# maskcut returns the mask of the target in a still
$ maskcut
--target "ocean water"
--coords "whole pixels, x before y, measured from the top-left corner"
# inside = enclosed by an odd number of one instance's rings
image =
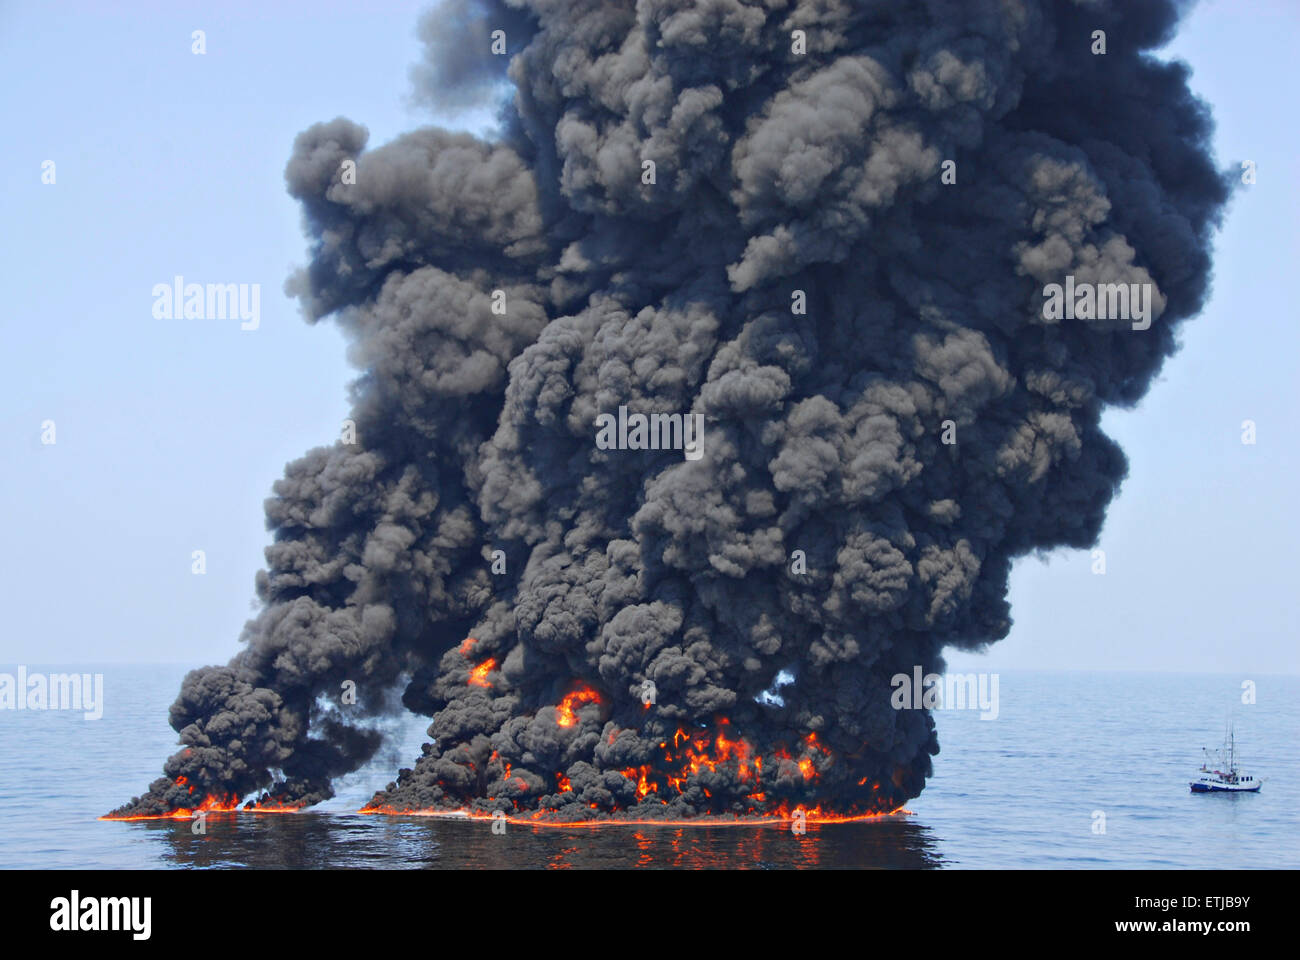
[[[977,711],[937,711],[941,751],[927,789],[902,815],[865,823],[812,826],[800,837],[781,826],[534,828],[511,825],[499,836],[484,822],[355,815],[356,808],[416,757],[428,720],[413,716],[396,726],[389,754],[338,784],[339,796],[311,811],[285,815],[213,815],[203,836],[182,821],[104,822],[95,818],[145,789],[176,742],[165,718],[186,666],[77,665],[77,671],[104,673],[105,716],[88,722],[78,711],[0,711],[0,868],[320,868],[343,867],[428,868],[756,868],[813,867],[858,868],[1271,868],[1300,866],[1300,678],[1255,676],[1256,704],[1240,704],[1242,677],[1160,674],[1000,672],[998,718],[984,721]],[[1205,746],[1218,746],[1229,716],[1235,723],[1239,759],[1246,772],[1268,779],[1258,795],[1193,795],[1188,788]],[[29,664],[29,671],[57,672],[74,668]]]

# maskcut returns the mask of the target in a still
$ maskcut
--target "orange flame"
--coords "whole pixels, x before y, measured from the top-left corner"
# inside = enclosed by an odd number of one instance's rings
[[[601,703],[600,697],[593,688],[582,686],[565,695],[560,705],[556,707],[556,723],[562,727],[572,727],[577,721],[575,709],[586,703]]]
[[[650,792],[658,793],[658,784],[648,783],[647,776],[650,771],[650,766],[644,765],[638,768],[629,768],[622,771],[623,776],[637,782],[637,796],[644,799]]]
[[[490,658],[472,669],[468,681],[468,685],[490,688],[491,684],[487,681],[487,674],[497,667],[495,658]]]

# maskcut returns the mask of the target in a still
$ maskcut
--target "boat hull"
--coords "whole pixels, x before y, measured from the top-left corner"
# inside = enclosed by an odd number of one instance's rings
[[[1202,793],[1221,792],[1235,793],[1240,792],[1258,792],[1262,784],[1258,783],[1247,785],[1239,785],[1196,782],[1191,782],[1190,787],[1192,792]]]

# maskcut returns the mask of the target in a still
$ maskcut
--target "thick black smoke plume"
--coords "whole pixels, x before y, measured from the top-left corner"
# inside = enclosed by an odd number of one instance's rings
[[[274,539],[256,587],[264,606],[230,665],[191,672],[170,715],[184,746],[128,814],[170,812],[206,797],[266,795],[287,804],[316,802],[378,747],[368,719],[405,677],[404,705],[433,718],[423,756],[371,803],[381,810],[464,808],[574,817],[774,813],[800,805],[840,813],[888,810],[921,791],[938,747],[929,712],[891,707],[892,675],[942,669],[944,647],[976,648],[1008,633],[1007,581],[1013,558],[1041,548],[1093,545],[1127,462],[1098,424],[1104,407],[1138,402],[1208,292],[1209,238],[1229,193],[1208,152],[1209,114],[1188,91],[1186,68],[1150,57],[1173,34],[1178,8],[1166,0],[638,0],[510,0],[479,7],[452,0],[423,23],[430,57],[415,73],[429,102],[459,108],[514,87],[495,141],[427,127],[368,151],[366,128],[340,118],[300,134],[285,175],[313,237],[312,262],[290,283],[311,321],[333,316],[353,338],[356,441],[317,449],[289,465],[266,508]],[[1075,282],[1153,284],[1152,321],[1043,318],[1044,285]],[[703,453],[599,448],[595,422],[625,406],[629,413],[704,415]],[[357,704],[339,700],[346,680],[357,684]],[[500,28],[508,55],[490,53]]]

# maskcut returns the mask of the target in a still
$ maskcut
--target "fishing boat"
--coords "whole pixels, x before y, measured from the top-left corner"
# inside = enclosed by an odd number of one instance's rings
[[[1243,774],[1235,762],[1235,736],[1230,725],[1223,747],[1212,758],[1207,748],[1203,748],[1203,761],[1198,778],[1190,782],[1190,791],[1198,793],[1221,792],[1258,792],[1262,785],[1262,779]]]

